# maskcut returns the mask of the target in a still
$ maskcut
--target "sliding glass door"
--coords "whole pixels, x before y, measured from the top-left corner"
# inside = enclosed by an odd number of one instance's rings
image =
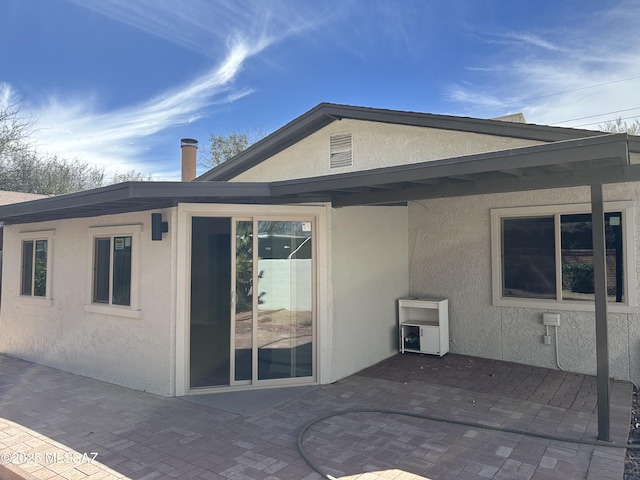
[[[313,220],[295,220],[280,218],[265,218],[193,217],[192,221],[190,346],[190,389],[226,386],[296,383],[313,380],[315,374],[314,361],[315,274],[313,234]]]

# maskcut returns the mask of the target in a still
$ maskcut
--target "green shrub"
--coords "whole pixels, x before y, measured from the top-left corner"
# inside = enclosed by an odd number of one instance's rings
[[[592,264],[582,263],[575,263],[571,264],[564,264],[562,267],[562,276],[563,288],[577,293],[594,293],[593,266]]]

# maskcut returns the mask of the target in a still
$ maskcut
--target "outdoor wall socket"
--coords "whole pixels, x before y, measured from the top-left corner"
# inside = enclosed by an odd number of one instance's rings
[[[543,335],[543,343],[546,345],[550,345],[551,343],[551,336],[549,335]]]
[[[558,313],[543,313],[543,325],[548,326],[552,326],[559,327],[559,321],[560,321]]]

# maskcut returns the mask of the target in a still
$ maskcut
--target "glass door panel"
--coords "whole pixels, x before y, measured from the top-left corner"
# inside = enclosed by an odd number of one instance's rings
[[[256,328],[257,358],[257,380],[281,379],[313,376],[313,270],[312,247],[312,223],[301,221],[273,221],[259,220],[257,224],[258,236],[257,249],[257,324]]]
[[[234,346],[235,354],[234,375],[235,381],[248,381],[252,379],[253,324],[253,221],[236,221],[235,240],[235,287]]]
[[[190,320],[190,388],[230,385],[230,372],[231,304],[230,300],[231,284],[231,218],[194,217],[192,221],[192,238]]]

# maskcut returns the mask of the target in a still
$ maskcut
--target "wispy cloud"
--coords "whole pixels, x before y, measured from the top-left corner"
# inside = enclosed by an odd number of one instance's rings
[[[486,35],[486,41],[489,43],[501,44],[521,48],[528,48],[528,47],[545,50],[552,52],[557,52],[566,51],[564,46],[556,43],[550,39],[543,38],[542,34],[538,34],[530,32],[506,32],[495,35]]]
[[[316,26],[320,20],[301,4],[287,0],[272,2],[253,0],[240,2],[233,0],[194,0],[179,2],[168,0],[106,0],[98,2],[87,2],[83,0],[73,0],[78,5],[140,30],[201,53],[217,56],[225,49],[225,45],[230,38],[259,38],[273,42]]]
[[[633,47],[640,42],[640,34],[634,20],[640,12],[639,4],[634,1],[623,1],[612,7],[603,3],[603,10],[590,17],[575,17],[572,24],[566,23],[556,30],[546,30],[542,32],[507,32],[484,38],[489,43],[496,43],[497,38],[501,46],[494,57],[482,64],[471,66],[469,82],[450,86],[447,98],[455,105],[454,112],[489,117],[522,110],[529,122],[550,124],[559,123],[566,126],[582,126],[595,129],[599,124],[616,117],[612,112],[639,105],[637,92],[640,87],[640,51]]]
[[[144,163],[147,150],[154,144],[151,136],[169,128],[197,121],[214,105],[229,103],[252,93],[251,87],[237,85],[237,79],[247,61],[283,38],[313,27],[315,23],[281,11],[275,11],[262,2],[256,2],[252,9],[233,1],[215,2],[200,1],[180,2],[141,0],[106,0],[98,2],[75,2],[80,6],[210,57],[215,66],[186,84],[170,86],[167,90],[149,99],[121,108],[101,112],[91,94],[76,98],[58,95],[49,97],[45,104],[25,106],[38,120],[35,134],[40,150],[57,154],[65,158],[76,158],[105,167],[110,171],[125,171],[133,168],[162,176],[167,172],[151,172]],[[0,103],[14,92],[9,85],[0,87]],[[286,7],[282,2],[277,8]]]
[[[12,102],[13,96],[14,96],[13,91],[10,85],[6,83],[0,82],[0,109],[4,109],[8,107]]]
[[[90,158],[92,163],[123,168],[129,166],[142,147],[136,143],[138,139],[152,135],[169,127],[193,122],[199,118],[204,108],[216,103],[227,102],[248,94],[250,90],[234,90],[232,83],[247,58],[263,49],[268,43],[249,45],[239,42],[232,46],[225,60],[213,69],[188,84],[174,88],[143,103],[112,111],[97,113],[91,112],[91,105],[81,101],[51,99],[49,103],[34,110],[40,128],[35,132],[43,149],[69,157]]]
[[[449,99],[454,102],[468,106],[475,109],[493,108],[501,105],[504,103],[504,99],[464,86],[457,85],[452,87],[449,92]]]

